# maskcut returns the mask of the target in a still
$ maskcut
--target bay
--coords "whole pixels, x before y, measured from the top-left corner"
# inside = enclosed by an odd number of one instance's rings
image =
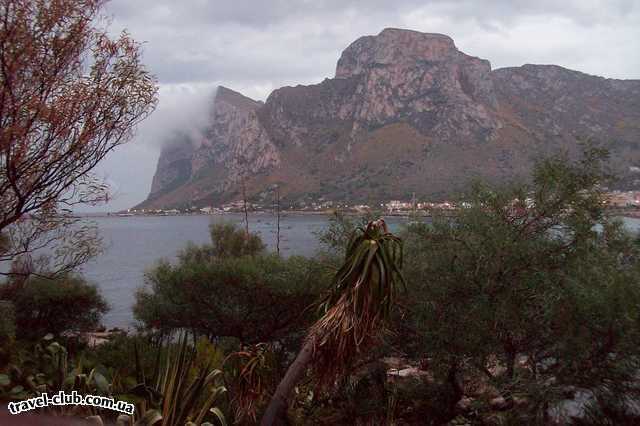
[[[101,217],[93,218],[99,228],[104,241],[104,252],[83,266],[82,271],[88,279],[99,287],[110,306],[110,310],[103,318],[103,322],[106,327],[131,328],[134,324],[132,310],[136,290],[144,284],[144,273],[160,259],[175,260],[178,252],[190,242],[201,244],[210,242],[209,231],[209,223],[228,221],[243,226],[244,217],[241,213],[220,215],[160,216]],[[327,226],[328,216],[317,215],[288,214],[281,218],[281,252],[284,256],[295,255],[311,256],[319,249],[320,245],[315,234]],[[275,251],[276,217],[270,214],[252,214],[249,218],[250,231],[259,233],[269,250]],[[640,230],[640,219],[623,218],[625,225],[633,232]],[[393,230],[409,219],[403,217],[388,217],[387,220]]]
[[[104,243],[104,252],[83,266],[82,271],[87,279],[98,286],[110,306],[110,310],[103,318],[103,322],[106,327],[131,328],[134,323],[132,311],[136,290],[144,284],[144,273],[160,259],[175,260],[178,252],[190,242],[197,244],[210,243],[209,224],[224,221],[232,222],[244,227],[244,216],[240,214],[225,214],[223,215],[151,216],[132,216],[124,217],[114,216],[91,218],[98,224]],[[281,218],[280,226],[281,230],[280,249],[283,256],[298,255],[311,256],[321,247],[315,234],[327,226],[328,220],[326,215],[288,214]],[[270,214],[251,214],[249,218],[250,231],[259,233],[269,250],[275,251],[276,229],[276,217]],[[393,229],[408,219],[403,217],[391,217],[387,220]]]

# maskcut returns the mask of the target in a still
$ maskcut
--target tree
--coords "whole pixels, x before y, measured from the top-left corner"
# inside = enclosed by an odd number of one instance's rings
[[[105,0],[3,0],[0,5],[0,146],[0,231],[9,241],[9,249],[0,255],[0,260],[10,260],[45,246],[55,246],[54,252],[61,269],[69,269],[95,254],[96,229],[77,223],[68,210],[76,205],[97,203],[108,199],[108,186],[91,172],[109,152],[132,138],[136,125],[150,114],[155,107],[157,89],[154,79],[141,64],[140,46],[125,32],[113,40],[104,28],[97,27]]]
[[[455,416],[455,405],[464,395],[465,389],[483,382],[505,398],[502,407],[520,423],[548,424],[548,409],[563,399],[571,389],[587,389],[596,392],[614,388],[619,401],[639,395],[632,379],[640,366],[640,353],[636,344],[640,331],[640,298],[639,251],[620,223],[606,216],[602,185],[608,177],[605,168],[606,152],[588,147],[580,161],[572,162],[562,156],[541,161],[535,168],[532,185],[519,185],[498,189],[477,184],[467,200],[467,207],[457,211],[453,218],[435,218],[432,225],[412,226],[407,236],[407,264],[405,270],[409,283],[414,327],[423,345],[423,357],[428,358],[430,370],[448,384],[455,396],[449,405],[450,419]],[[489,408],[478,404],[480,410]]]
[[[11,302],[14,308],[17,334],[22,338],[41,338],[48,333],[59,334],[67,330],[80,331],[92,330],[100,324],[101,316],[108,310],[108,305],[97,288],[76,275],[68,274],[51,279],[35,276],[28,277],[25,282],[18,284],[11,282],[0,285],[0,298]]]
[[[303,346],[278,386],[261,421],[263,426],[283,423],[289,398],[294,388],[310,366],[321,384],[328,384],[345,372],[357,356],[376,342],[390,318],[400,285],[403,281],[400,269],[402,262],[402,245],[401,240],[389,233],[385,221],[381,220],[369,222],[366,228],[360,228],[354,233],[346,251],[345,261],[334,278],[331,290],[321,305],[323,315],[311,326]]]
[[[212,256],[220,258],[230,257],[253,256],[263,253],[265,246],[260,237],[254,233],[247,234],[245,228],[245,235],[239,232],[234,224],[229,223],[210,224],[210,235],[212,243]]]
[[[146,274],[146,286],[137,293],[134,313],[137,318],[150,328],[156,328],[166,332],[181,329],[186,329],[211,338],[233,337],[242,345],[276,341],[282,342],[305,327],[312,312],[306,308],[317,298],[324,275],[315,261],[295,256],[286,259],[263,252],[264,246],[257,235],[251,233],[247,239],[244,231],[230,224],[217,224],[212,227],[212,244],[203,246],[189,246],[179,254],[177,265],[161,262]]]

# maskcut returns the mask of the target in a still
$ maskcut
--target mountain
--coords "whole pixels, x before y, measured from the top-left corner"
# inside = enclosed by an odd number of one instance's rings
[[[323,199],[371,202],[396,198],[409,198],[412,193],[421,198],[444,199],[459,191],[476,176],[494,182],[526,176],[538,156],[563,150],[578,152],[580,139],[592,139],[605,145],[612,151],[612,167],[621,174],[623,186],[640,183],[632,173],[640,164],[640,80],[616,80],[593,76],[552,65],[530,65],[492,70],[489,61],[462,53],[448,36],[398,29],[385,29],[379,35],[361,37],[345,49],[337,63],[335,77],[314,85],[285,87],[273,91],[264,104],[220,86],[210,111],[209,125],[196,137],[175,134],[162,150],[150,195],[139,207],[146,208],[214,205],[240,198],[243,184],[250,199],[270,200],[273,184],[279,184],[281,193],[290,203]]]
[[[215,194],[221,199],[227,200],[231,198],[243,176],[255,176],[269,172],[280,165],[280,151],[272,142],[259,120],[257,113],[264,104],[253,100],[227,88],[219,87],[209,112],[208,125],[202,131],[177,134],[167,141],[161,153],[148,198],[139,207],[171,207],[197,204],[212,205],[211,195]]]

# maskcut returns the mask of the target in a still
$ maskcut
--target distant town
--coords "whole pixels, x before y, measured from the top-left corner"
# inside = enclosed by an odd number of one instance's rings
[[[410,215],[428,216],[434,211],[448,211],[467,207],[468,203],[464,202],[444,201],[439,202],[419,201],[414,198],[410,200],[391,200],[377,204],[351,204],[341,201],[320,200],[312,202],[299,202],[294,205],[283,203],[278,207],[282,212],[297,213],[323,214],[338,210],[347,213],[359,214],[374,211],[381,212],[388,215],[397,215],[401,216]],[[215,206],[164,209],[130,209],[109,215],[122,216],[149,215],[163,216],[193,214],[212,215],[229,213],[250,212],[273,212],[277,206],[269,204],[261,204],[241,200]],[[613,191],[608,193],[608,206],[614,211],[627,216],[640,217],[640,191]]]

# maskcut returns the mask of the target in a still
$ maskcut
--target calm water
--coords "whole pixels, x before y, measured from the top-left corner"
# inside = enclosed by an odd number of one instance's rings
[[[208,226],[211,222],[230,221],[243,225],[243,216],[237,213],[221,216],[177,216],[155,217],[107,217],[94,219],[99,225],[105,244],[105,253],[84,266],[83,271],[89,279],[100,287],[111,308],[104,318],[104,322],[107,327],[130,327],[133,323],[132,308],[135,290],[144,283],[144,272],[160,258],[174,260],[176,253],[190,241],[198,244],[209,242]],[[327,217],[320,215],[289,215],[281,219],[281,252],[285,255],[312,255],[320,247],[314,233],[327,226]],[[254,232],[259,232],[270,250],[275,250],[275,218],[270,215],[255,215],[250,216],[250,229]],[[636,231],[640,230],[640,219],[623,219],[630,229]],[[407,218],[387,218],[393,230],[401,223],[406,222]]]
[[[160,258],[174,260],[178,251],[190,241],[198,244],[210,242],[208,227],[211,222],[230,221],[243,225],[243,214],[229,214],[224,216],[107,217],[95,218],[104,240],[105,252],[83,267],[83,271],[87,278],[100,287],[111,308],[102,321],[108,327],[129,327],[133,324],[132,308],[135,290],[144,283],[144,272]],[[281,237],[280,246],[282,255],[313,255],[320,246],[314,233],[324,228],[327,224],[327,217],[320,215],[288,215],[281,218]],[[250,231],[259,233],[270,250],[275,250],[275,217],[267,214],[254,214],[249,217]],[[407,219],[390,217],[389,222],[393,228]]]

